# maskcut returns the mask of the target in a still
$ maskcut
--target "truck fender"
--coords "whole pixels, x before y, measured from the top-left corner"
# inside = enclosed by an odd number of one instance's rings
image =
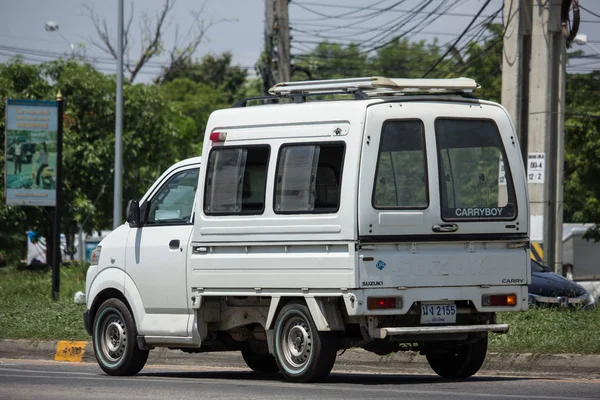
[[[97,274],[95,276],[86,294],[87,300],[87,308],[91,309],[99,293],[107,289],[115,289],[124,295],[124,288],[125,276],[124,271],[118,268],[107,267],[103,269]]]
[[[316,297],[310,296],[305,298],[312,317],[318,330],[321,331],[340,331],[344,330],[344,323],[340,312],[336,304],[337,302],[333,301],[329,298],[323,297]]]
[[[336,304],[336,301],[329,301],[332,299],[325,297],[306,296],[304,297],[314,322],[319,331],[344,331],[344,324],[341,313]],[[270,353],[274,355],[274,335],[273,324],[279,309],[280,300],[280,296],[273,296],[271,302],[265,326],[268,348]]]
[[[314,322],[319,331],[340,331],[344,330],[344,323],[340,312],[335,302],[331,302],[329,297],[321,297],[308,296],[304,297]],[[265,330],[272,330],[274,322],[279,306],[281,298],[280,296],[273,296],[271,302],[265,326]]]
[[[98,295],[106,289],[113,289],[119,291],[124,297],[132,313],[135,322],[140,335],[142,331],[142,323],[145,313],[141,297],[136,287],[131,279],[121,268],[104,268],[104,269],[96,275],[89,289],[87,307],[91,308]]]

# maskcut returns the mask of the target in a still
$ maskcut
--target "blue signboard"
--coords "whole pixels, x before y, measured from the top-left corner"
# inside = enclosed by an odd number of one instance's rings
[[[57,140],[58,118],[58,102],[42,100],[12,100],[8,99],[6,109],[5,176],[5,195],[7,205],[56,206]]]

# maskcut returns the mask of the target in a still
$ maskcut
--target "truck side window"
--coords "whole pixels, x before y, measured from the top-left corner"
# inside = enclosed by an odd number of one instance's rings
[[[204,212],[208,215],[258,215],[264,213],[266,184],[270,146],[249,146],[247,147],[226,147],[216,148],[211,151],[207,167],[207,176],[205,188]]]
[[[425,153],[425,142],[423,121],[419,120],[393,120],[385,122],[383,126],[376,170],[372,202],[374,209],[423,209],[428,207],[427,169]]]
[[[169,179],[158,191],[149,202],[148,211],[146,222],[147,225],[164,225],[189,224],[192,220],[192,213],[196,189],[198,184],[199,167],[179,172]]]
[[[344,143],[322,143],[318,144],[286,145],[281,147],[278,162],[275,187],[275,201],[274,208],[276,213],[328,213],[337,212],[340,204],[341,182],[345,147]]]

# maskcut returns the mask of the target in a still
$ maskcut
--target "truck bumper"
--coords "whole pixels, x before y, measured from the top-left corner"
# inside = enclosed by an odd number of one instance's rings
[[[90,310],[86,310],[83,314],[83,319],[85,328],[87,332],[91,337],[92,335],[91,327],[90,314]]]
[[[371,336],[379,339],[383,339],[389,336],[414,335],[441,334],[467,333],[482,332],[487,332],[504,333],[508,332],[509,326],[508,324],[487,324],[483,325],[473,325],[451,326],[435,326],[403,327],[398,327],[376,328]]]

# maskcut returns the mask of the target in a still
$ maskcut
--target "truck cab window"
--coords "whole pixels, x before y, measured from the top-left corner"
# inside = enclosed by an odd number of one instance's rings
[[[147,225],[184,224],[188,224],[192,222],[192,213],[196,189],[198,184],[199,169],[195,168],[179,172],[171,177],[158,191],[149,202],[146,223]]]

